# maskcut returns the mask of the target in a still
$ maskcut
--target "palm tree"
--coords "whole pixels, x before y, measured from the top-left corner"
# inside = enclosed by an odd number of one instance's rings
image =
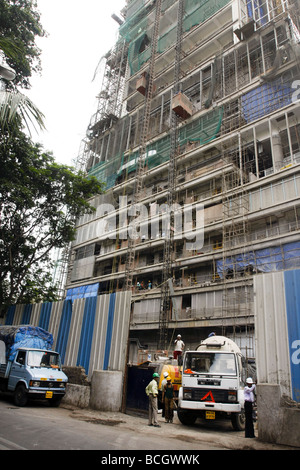
[[[45,129],[44,120],[44,115],[27,96],[17,91],[0,90],[0,124],[5,125],[10,123],[19,117],[25,125],[30,133],[30,124],[34,126],[34,128],[36,123],[40,129]]]

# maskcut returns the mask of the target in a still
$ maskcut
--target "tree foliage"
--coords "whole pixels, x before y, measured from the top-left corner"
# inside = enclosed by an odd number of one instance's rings
[[[0,123],[8,125],[26,125],[30,133],[30,123],[35,127],[36,123],[40,129],[44,129],[44,115],[30,99],[18,91],[18,86],[26,89],[30,88],[30,84],[29,80],[33,72],[41,72],[40,50],[36,45],[36,37],[42,37],[46,34],[40,22],[40,15],[36,8],[36,2],[28,0],[0,0],[0,51],[7,64],[16,72],[16,78],[12,81],[8,81],[2,78],[5,85],[5,89],[0,90]]]
[[[51,256],[54,249],[67,247],[75,235],[75,220],[81,215],[94,209],[86,202],[94,195],[102,192],[102,185],[95,179],[87,179],[81,174],[75,174],[70,167],[57,164],[50,152],[45,153],[41,145],[33,143],[29,137],[22,131],[24,124],[37,124],[43,129],[43,115],[35,105],[23,94],[17,88],[30,89],[30,77],[41,70],[40,51],[35,42],[37,37],[42,37],[46,34],[41,24],[36,2],[32,0],[0,0],[0,53],[4,54],[7,63],[16,73],[16,78],[12,81],[5,81],[5,89],[0,90],[0,309],[13,303],[25,303],[55,300],[57,295],[51,274]]]
[[[14,81],[6,83],[8,88],[15,88],[19,86],[26,89],[30,88],[30,78],[33,73],[39,73],[41,69],[40,49],[36,46],[36,37],[44,37],[46,33],[40,22],[40,14],[37,9],[37,5],[36,1],[28,0],[0,0],[0,49],[4,52],[7,62],[16,72],[16,77]]]
[[[6,91],[7,90],[0,90],[0,123],[11,128],[11,125],[18,126],[25,124],[30,134],[30,123],[35,128],[37,124],[40,129],[45,129],[44,120],[44,116],[34,103],[26,96],[22,93]]]
[[[29,137],[16,128],[9,132],[0,128],[1,139],[0,143],[0,215],[1,219],[0,232],[0,304],[4,305],[41,300],[52,300],[55,293],[49,282],[49,263],[53,249],[65,247],[75,238],[75,220],[81,215],[94,209],[88,202],[91,197],[102,192],[102,185],[95,178],[87,179],[81,174],[75,174],[70,167],[57,164],[51,153],[45,153],[39,144],[33,144]]]

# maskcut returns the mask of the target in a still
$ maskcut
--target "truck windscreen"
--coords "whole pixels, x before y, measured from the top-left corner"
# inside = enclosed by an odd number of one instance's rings
[[[222,353],[204,352],[187,352],[185,357],[185,361],[184,365],[183,370],[185,374],[190,374],[199,373],[219,375],[236,375],[236,364],[234,354],[229,353],[229,354]]]
[[[49,352],[43,351],[28,351],[28,361],[27,359],[28,366],[35,367],[61,368],[60,367],[60,359],[59,355],[54,353],[50,351]]]

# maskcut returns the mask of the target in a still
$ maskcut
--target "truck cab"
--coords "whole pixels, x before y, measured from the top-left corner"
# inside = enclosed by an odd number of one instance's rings
[[[178,417],[182,424],[193,424],[198,417],[207,419],[230,418],[234,429],[239,430],[244,430],[244,398],[243,391],[246,374],[244,367],[245,362],[238,346],[231,340],[222,336],[214,336],[203,341],[194,351],[186,351],[184,355],[182,375],[182,386],[179,391],[178,408]]]
[[[66,386],[68,379],[62,370],[60,355],[55,351],[31,348],[21,348],[17,350],[13,361],[9,361],[5,364],[0,364],[0,390],[13,393],[14,401],[17,406],[25,406],[29,398],[42,399],[48,400],[51,405],[58,406],[66,391]]]

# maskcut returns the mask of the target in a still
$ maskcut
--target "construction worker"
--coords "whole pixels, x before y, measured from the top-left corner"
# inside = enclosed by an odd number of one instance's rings
[[[185,345],[181,338],[181,335],[179,334],[176,339],[175,342],[175,349],[173,353],[173,355],[174,359],[178,359],[178,363],[180,366],[182,362],[182,358],[181,358],[183,350],[185,346]]]
[[[158,423],[157,419],[158,411],[158,398],[157,400],[158,392],[159,373],[154,373],[152,377],[152,381],[148,384],[145,390],[147,395],[149,398],[149,420],[148,425],[151,426],[157,427],[161,427]]]
[[[255,397],[254,393],[255,389],[255,385],[251,377],[246,378],[246,385],[244,389],[244,394],[245,424],[245,437],[248,438],[254,438],[255,436],[254,432],[253,417],[253,405],[255,401]]]
[[[162,417],[166,416],[165,415],[165,411],[164,396],[164,388],[167,383],[168,372],[164,372],[163,375],[164,378],[161,383],[161,394],[162,412]]]
[[[165,422],[170,423],[174,422],[173,421],[173,414],[174,414],[173,410],[174,406],[173,407],[174,399],[173,384],[172,384],[170,375],[169,377],[168,375],[166,384],[164,387],[163,398],[165,406]]]
[[[163,393],[164,388],[167,383],[167,377],[169,376],[168,372],[164,372],[163,375],[164,379],[162,381],[161,386],[161,390]]]

